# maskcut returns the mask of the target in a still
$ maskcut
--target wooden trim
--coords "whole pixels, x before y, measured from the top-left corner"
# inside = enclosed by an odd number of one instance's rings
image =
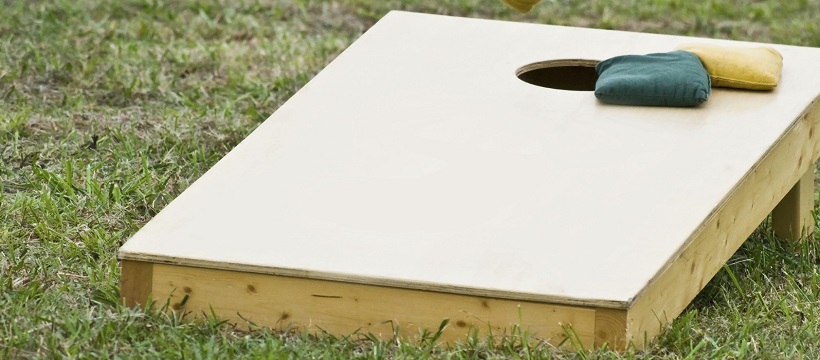
[[[814,184],[815,178],[814,171],[816,166],[810,166],[801,178],[784,197],[772,212],[772,226],[776,236],[783,239],[797,240],[803,237],[808,236],[814,232],[814,219],[812,213],[814,208],[815,188]]]
[[[568,306],[377,286],[292,277],[173,265],[155,264],[154,269],[154,299],[163,303],[168,298],[171,309],[197,317],[213,313],[241,327],[260,326],[278,330],[303,329],[313,332],[326,331],[339,336],[372,334],[383,339],[390,339],[396,334],[405,339],[416,339],[423,330],[434,334],[444,319],[449,319],[449,323],[442,333],[441,341],[465,340],[469,336],[478,336],[527,333],[530,338],[544,340],[556,345],[563,343],[569,332],[585,346],[593,345],[597,314],[594,308]]]
[[[121,276],[120,280],[121,298],[125,305],[129,308],[140,305],[146,305],[147,300],[150,298],[152,290],[154,264],[146,262],[127,260],[120,260],[121,270]]]
[[[373,285],[391,288],[400,288],[423,291],[442,292],[470,296],[485,297],[541,303],[551,303],[590,308],[626,309],[628,302],[611,300],[578,298],[571,298],[548,294],[524,293],[432,283],[405,281],[395,279],[359,276],[355,275],[262,266],[237,263],[209,261],[194,259],[171,258],[161,255],[125,252],[120,251],[118,256],[121,261],[127,260],[138,262],[196,267],[230,271],[241,273],[250,273],[299,278],[304,277],[314,279],[356,284]]]
[[[814,163],[820,154],[820,143],[815,138],[820,130],[820,106],[816,100],[768,151],[717,208],[683,249],[679,256],[672,258],[665,269],[658,273],[630,305],[627,317],[627,335],[639,349],[652,339],[670,322],[676,318],[782,199]]]

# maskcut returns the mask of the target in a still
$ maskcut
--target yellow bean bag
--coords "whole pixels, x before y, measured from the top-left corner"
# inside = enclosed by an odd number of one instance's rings
[[[781,76],[782,62],[782,55],[772,48],[768,47],[747,48],[709,45],[701,44],[687,44],[678,47],[678,49],[692,52],[700,59],[711,78],[712,86],[754,90],[771,90],[776,87]]]
[[[526,12],[530,11],[533,6],[540,2],[540,0],[502,0],[502,2],[511,7],[521,12]]]

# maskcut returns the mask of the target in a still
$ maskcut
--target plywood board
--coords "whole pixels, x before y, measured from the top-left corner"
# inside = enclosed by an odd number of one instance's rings
[[[346,50],[223,159],[155,217],[120,249],[121,260],[364,285],[599,309],[613,309],[612,316],[599,316],[602,325],[614,318],[626,322],[626,311],[670,269],[741,185],[798,122],[820,93],[820,73],[809,71],[820,57],[819,49],[772,45],[785,56],[781,84],[772,93],[715,89],[708,103],[693,109],[612,106],[599,103],[590,92],[547,89],[520,81],[515,74],[523,66],[545,60],[575,59],[600,60],[619,55],[671,51],[681,43],[701,42],[737,46],[760,46],[748,43],[391,12]],[[771,183],[771,208],[804,172]],[[809,151],[801,158],[782,156],[805,169],[818,155]],[[606,334],[628,332],[624,324],[606,327]]]

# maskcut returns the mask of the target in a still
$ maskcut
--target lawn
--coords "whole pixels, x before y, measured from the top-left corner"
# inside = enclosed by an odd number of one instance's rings
[[[546,0],[528,14],[518,14],[495,0],[340,0],[336,1],[224,0],[60,0],[48,1],[0,0],[0,289],[0,358],[339,358],[608,358],[820,358],[820,248],[814,242],[788,243],[775,239],[765,222],[675,322],[649,348],[620,355],[605,351],[591,352],[578,348],[555,349],[546,344],[521,341],[528,334],[435,347],[428,339],[379,341],[363,335],[349,338],[258,330],[240,331],[214,317],[194,324],[157,309],[127,309],[119,303],[117,249],[137,230],[240,141],[383,14],[392,9],[541,23],[737,39],[820,47],[820,0],[708,0],[590,1]]]

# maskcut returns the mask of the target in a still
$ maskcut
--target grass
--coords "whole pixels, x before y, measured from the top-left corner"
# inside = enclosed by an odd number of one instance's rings
[[[212,317],[202,323],[187,322],[156,309],[137,311],[119,305],[117,250],[125,240],[255,128],[263,120],[389,9],[400,9],[474,17],[820,46],[820,0],[774,1],[757,0],[546,1],[526,15],[514,13],[493,0],[342,0],[332,1],[222,0],[84,0],[24,1],[0,0],[0,163],[0,358],[231,358],[235,357],[288,358],[559,358],[820,358],[820,259],[816,243],[786,244],[774,239],[767,224],[763,224],[671,327],[646,350],[621,355],[605,351],[562,350],[521,340],[529,335],[521,331],[491,343],[479,338],[447,347],[430,347],[432,334],[416,341],[380,341],[364,336],[345,338],[264,331],[242,332]]]

